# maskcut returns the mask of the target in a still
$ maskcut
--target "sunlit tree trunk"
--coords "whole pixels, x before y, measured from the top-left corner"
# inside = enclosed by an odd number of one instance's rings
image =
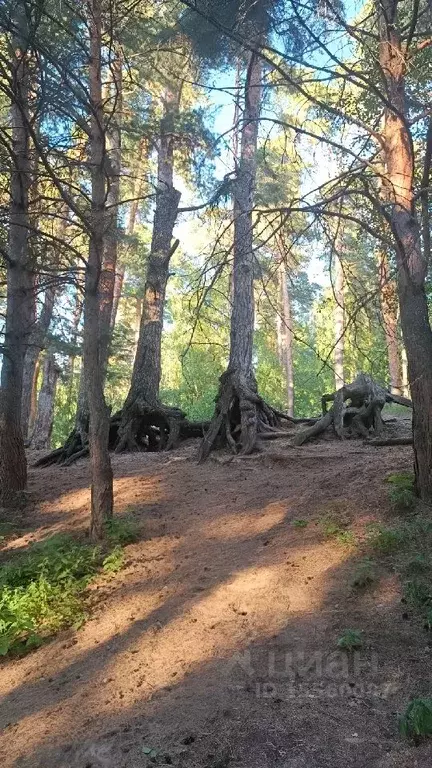
[[[158,151],[158,183],[151,246],[148,260],[140,329],[130,388],[123,410],[122,421],[119,430],[118,450],[135,447],[132,425],[136,413],[149,406],[157,407],[159,403],[159,390],[161,371],[161,350],[165,296],[169,272],[169,262],[179,242],[172,244],[173,232],[178,213],[180,194],[174,187],[174,155],[173,132],[174,120],[179,110],[179,95],[167,88],[164,99],[164,116],[161,123]]]
[[[383,138],[386,173],[385,201],[391,203],[390,222],[397,241],[396,253],[398,272],[398,291],[401,322],[408,363],[408,370],[413,406],[413,433],[415,478],[418,493],[425,501],[432,502],[432,333],[429,319],[425,285],[427,273],[427,259],[422,251],[420,226],[416,211],[413,185],[414,173],[414,153],[413,140],[407,119],[407,111],[405,89],[406,58],[401,39],[398,22],[398,11],[400,7],[397,0],[377,0],[380,42],[379,51],[379,61],[386,84],[388,105],[385,110]]]
[[[89,68],[89,84],[91,107],[90,130],[90,152],[92,195],[92,211],[88,258],[85,279],[84,312],[84,333],[83,356],[85,388],[87,393],[89,410],[89,440],[91,475],[91,535],[95,541],[104,537],[104,521],[112,516],[113,508],[113,476],[108,448],[109,428],[109,411],[104,400],[104,370],[101,355],[100,290],[100,278],[104,255],[104,240],[106,217],[106,205],[104,159],[105,151],[104,118],[101,84],[101,0],[91,0],[89,10],[90,51]]]
[[[411,398],[410,392],[408,376],[408,364],[406,352],[404,345],[402,345],[401,357],[402,369],[402,393],[404,397]]]
[[[402,394],[402,376],[398,334],[398,304],[397,287],[395,282],[391,277],[389,264],[387,255],[384,251],[379,254],[379,280],[381,309],[383,321],[383,325],[387,349],[390,383],[390,391],[394,394]]]
[[[278,327],[278,348],[279,358],[284,374],[286,389],[286,410],[289,416],[294,416],[294,378],[293,355],[293,323],[291,297],[289,292],[285,262],[281,260],[278,266],[278,284],[279,296]]]
[[[200,446],[199,461],[205,460],[218,437],[223,437],[233,451],[239,450],[244,454],[251,453],[256,446],[260,421],[261,408],[265,407],[257,393],[257,386],[253,368],[254,296],[253,212],[255,197],[258,135],[262,88],[262,63],[258,54],[250,53],[245,83],[245,93],[240,152],[237,174],[233,189],[234,205],[233,274],[232,307],[230,333],[230,352],[228,369],[221,377],[214,418]],[[235,438],[230,428],[234,417],[237,421]]]
[[[51,442],[51,436],[53,425],[54,408],[56,389],[58,377],[60,373],[60,369],[56,363],[53,354],[49,352],[45,355],[42,370],[42,382],[39,394],[37,408],[37,414],[31,439],[30,446],[34,449],[49,449]]]
[[[27,477],[27,469],[21,420],[21,405],[25,354],[32,321],[32,295],[33,283],[28,256],[29,213],[28,206],[31,169],[28,128],[30,83],[28,57],[28,34],[24,10],[20,2],[16,11],[16,37],[13,41],[14,58],[11,63],[12,101],[10,112],[12,148],[13,152],[10,188],[10,206],[7,272],[7,298],[5,332],[1,376],[0,417],[0,491],[3,503],[13,502],[15,492],[25,489]]]
[[[333,289],[335,302],[334,315],[334,330],[335,334],[334,347],[334,359],[335,389],[337,390],[344,386],[345,380],[344,371],[345,333],[345,280],[343,263],[339,252],[334,254],[334,284]],[[340,251],[343,249],[340,243]]]

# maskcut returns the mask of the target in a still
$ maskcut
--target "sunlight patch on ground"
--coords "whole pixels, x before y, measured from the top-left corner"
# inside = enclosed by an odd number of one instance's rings
[[[207,522],[200,527],[199,534],[208,538],[219,539],[223,540],[248,538],[267,531],[279,524],[285,519],[287,512],[287,502],[275,502],[268,505],[264,508],[253,510],[249,513],[242,513],[236,512],[232,513],[222,514],[215,520]]]

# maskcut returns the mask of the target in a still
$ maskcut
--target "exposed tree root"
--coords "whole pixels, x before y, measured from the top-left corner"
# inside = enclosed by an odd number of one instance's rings
[[[367,440],[366,444],[378,447],[389,446],[413,445],[413,437],[393,437],[391,438],[372,438]]]
[[[292,422],[291,418],[279,411],[272,408],[258,395],[256,381],[253,374],[246,376],[236,370],[228,369],[220,378],[220,387],[216,402],[215,413],[201,444],[198,457],[200,462],[204,462],[213,448],[227,445],[234,454],[246,455],[250,454],[257,448],[260,439],[273,439],[289,435],[289,432],[281,431],[282,421]]]
[[[128,409],[127,417],[122,410],[112,415],[110,422],[109,441],[109,449],[118,452],[131,452],[144,451],[153,452],[174,449],[181,441],[190,437],[202,437],[210,422],[191,422],[185,418],[185,414],[179,409],[161,405],[151,406],[146,403],[142,402],[134,405],[133,409]],[[56,449],[37,461],[34,466],[39,467],[55,464],[69,466],[79,459],[89,455],[89,450],[87,436],[82,431],[74,430],[61,448]]]
[[[371,433],[377,438],[381,435],[384,425],[381,412],[386,402],[392,402],[411,407],[411,400],[393,395],[378,384],[367,374],[361,372],[351,384],[346,385],[334,393],[322,395],[322,406],[323,416],[311,426],[296,435],[293,440],[293,445],[301,445],[323,432],[332,425],[337,436],[343,439],[350,436],[360,436],[368,439]],[[331,409],[327,411],[328,402],[333,402]],[[349,400],[349,406],[345,405]]]

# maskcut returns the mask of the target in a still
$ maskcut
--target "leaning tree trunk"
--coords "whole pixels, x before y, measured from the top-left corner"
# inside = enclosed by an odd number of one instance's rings
[[[245,83],[245,96],[239,165],[234,190],[234,251],[232,308],[230,341],[230,355],[228,369],[221,377],[214,417],[200,447],[199,460],[204,461],[216,443],[227,444],[235,452],[246,454],[251,453],[257,445],[258,433],[276,431],[280,417],[259,397],[253,367],[254,293],[253,213],[256,179],[256,159],[261,96],[262,63],[258,54],[251,52]]]
[[[17,27],[18,31],[13,44],[15,55],[11,68],[11,80],[13,89],[11,111],[12,143],[9,234],[7,272],[7,297],[5,330],[1,376],[0,419],[0,490],[3,504],[12,502],[16,492],[25,489],[27,477],[27,469],[23,435],[21,425],[21,404],[25,355],[32,317],[32,277],[29,266],[28,251],[29,219],[28,207],[30,175],[30,158],[28,126],[30,85],[28,59],[28,37],[25,15],[18,10]]]
[[[278,285],[280,301],[280,306],[278,314],[278,345],[279,359],[284,374],[286,390],[286,410],[288,415],[292,417],[294,414],[294,377],[293,354],[293,323],[291,298],[288,287],[286,268],[285,262],[282,258],[278,266]]]
[[[390,223],[396,239],[396,253],[398,272],[398,290],[402,331],[407,354],[409,378],[413,408],[413,439],[416,488],[421,498],[428,502],[432,502],[432,332],[429,318],[425,284],[427,273],[427,259],[422,251],[420,227],[416,211],[413,183],[414,175],[414,155],[413,138],[408,124],[405,90],[406,57],[398,24],[398,0],[376,0],[379,19],[379,32],[380,36],[379,59],[382,72],[386,83],[387,103],[384,120],[384,142],[383,153],[386,170],[385,202],[390,205]]]
[[[90,41],[89,76],[91,109],[90,130],[90,150],[92,193],[92,207],[91,228],[89,240],[89,252],[86,270],[84,304],[84,333],[83,354],[84,376],[89,408],[89,438],[91,477],[91,535],[95,541],[104,537],[104,522],[112,516],[113,508],[113,477],[108,447],[109,435],[109,412],[104,397],[104,378],[103,361],[100,356],[101,344],[100,301],[100,277],[104,255],[105,207],[105,189],[104,160],[105,152],[104,119],[101,84],[101,47],[102,43],[101,26],[101,0],[91,0],[89,17]]]
[[[174,187],[174,159],[173,126],[179,107],[178,98],[168,88],[165,95],[164,114],[161,124],[158,153],[158,184],[151,247],[148,261],[142,313],[139,336],[129,392],[122,410],[122,416],[118,432],[117,451],[140,449],[149,438],[146,428],[150,411],[166,411],[168,419],[180,413],[174,409],[164,409],[159,402],[159,390],[161,371],[161,348],[163,324],[163,315],[170,260],[178,245],[178,240],[172,244],[173,232],[178,213],[180,194]]]
[[[37,450],[50,448],[51,436],[53,425],[54,408],[56,389],[58,377],[60,373],[60,368],[56,363],[53,354],[48,352],[43,363],[42,374],[42,382],[37,405],[37,412],[33,432],[30,443],[30,447]]]

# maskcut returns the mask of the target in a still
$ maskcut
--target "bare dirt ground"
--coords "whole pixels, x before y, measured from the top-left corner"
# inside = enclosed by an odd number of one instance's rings
[[[111,581],[101,581],[90,591],[90,618],[80,631],[69,630],[23,659],[4,661],[0,668],[0,765],[4,768],[140,768],[154,764],[193,768],[431,768],[432,745],[410,746],[398,736],[397,716],[412,695],[430,695],[431,652],[427,635],[414,617],[406,619],[396,576],[384,569],[376,586],[363,592],[353,590],[350,579],[363,551],[324,537],[320,520],[328,514],[343,517],[361,541],[369,522],[389,517],[388,494],[383,478],[391,471],[411,469],[411,448],[371,448],[358,441],[326,442],[294,449],[278,441],[257,457],[224,463],[225,456],[215,456],[201,467],[194,460],[196,444],[190,443],[171,455],[137,455],[114,457],[116,513],[133,515],[141,524],[141,540],[127,548],[127,567]],[[20,549],[33,540],[64,530],[85,530],[88,524],[88,462],[83,461],[68,469],[31,470],[32,503],[26,514],[26,532],[8,545]],[[364,630],[365,646],[355,657],[337,652],[337,638],[346,627]],[[150,747],[159,751],[154,763],[148,755]],[[299,519],[309,521],[306,528],[292,523]]]

